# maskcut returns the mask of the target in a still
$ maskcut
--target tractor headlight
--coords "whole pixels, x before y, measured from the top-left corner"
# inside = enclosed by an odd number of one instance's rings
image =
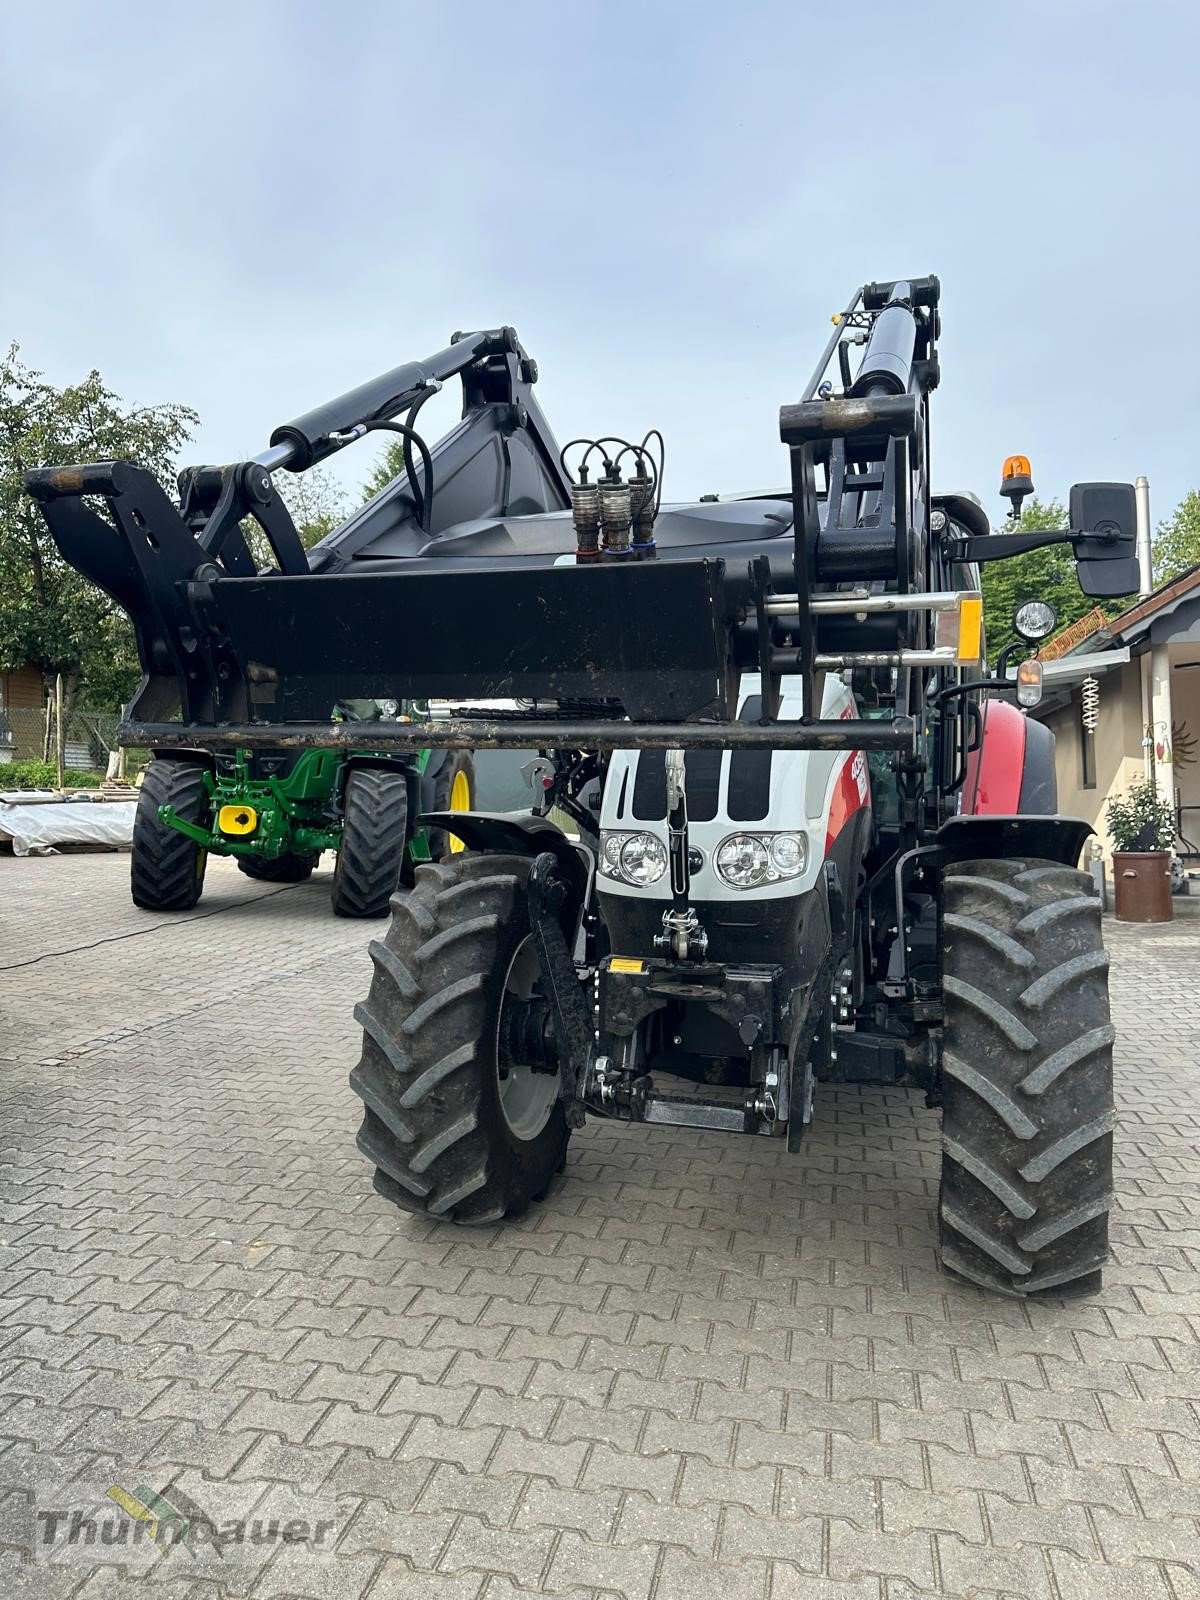
[[[662,878],[667,868],[667,852],[663,843],[654,835],[644,832],[638,832],[627,837],[620,848],[619,865],[620,874],[626,882],[639,887],[652,885]]]
[[[663,877],[667,869],[667,852],[665,844],[653,834],[643,831],[629,833],[618,831],[603,830],[601,837],[599,869],[602,875],[639,888],[653,885]]]
[[[1017,607],[1013,619],[1014,630],[1025,643],[1034,644],[1045,638],[1053,631],[1057,620],[1055,610],[1048,602],[1036,599],[1027,601]]]
[[[755,888],[767,882],[770,863],[769,853],[765,844],[758,837],[739,834],[728,837],[718,847],[715,858],[716,869],[719,876],[728,886],[740,889]]]
[[[808,865],[808,839],[803,833],[785,832],[764,834],[741,833],[729,836],[717,848],[714,858],[717,874],[726,885],[734,889],[748,890],[800,876]]]
[[[770,843],[769,850],[772,864],[782,877],[794,876],[803,872],[807,864],[807,839],[805,835],[792,833],[781,833],[775,835]]]

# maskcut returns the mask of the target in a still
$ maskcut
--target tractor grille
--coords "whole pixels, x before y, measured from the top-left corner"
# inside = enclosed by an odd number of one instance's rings
[[[684,753],[689,821],[702,822],[713,820],[717,815],[723,753],[717,750],[691,751]],[[641,750],[638,756],[632,799],[632,816],[638,820],[663,820],[667,815],[665,752],[661,750]]]
[[[768,750],[736,750],[730,753],[707,751],[686,751],[685,764],[689,821],[709,822],[718,816],[723,762],[728,761],[727,815],[733,822],[760,822],[769,815],[772,752]],[[644,749],[638,756],[632,798],[632,816],[637,820],[662,820],[666,815],[665,751]],[[757,722],[762,716],[762,697],[750,696],[744,704],[738,721]],[[624,812],[623,797],[620,812]]]
[[[739,750],[731,753],[727,805],[727,814],[732,821],[751,822],[760,821],[768,816],[769,810],[772,753],[768,750]]]

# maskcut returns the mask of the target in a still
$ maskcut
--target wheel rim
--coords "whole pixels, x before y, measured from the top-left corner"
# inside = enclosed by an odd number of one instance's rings
[[[450,790],[449,809],[452,813],[460,813],[469,811],[471,807],[470,783],[466,771],[460,769],[455,773]],[[464,842],[452,833],[448,836],[450,854],[463,853],[466,849]]]
[[[528,1142],[536,1138],[546,1126],[558,1096],[558,1075],[534,1072],[528,1064],[508,1060],[502,1075],[500,1057],[501,1019],[497,1020],[495,1052],[498,1096],[503,1116],[510,1131],[519,1141]],[[522,1000],[528,1000],[535,992],[539,976],[537,957],[532,938],[527,936],[518,946],[509,965],[503,993]]]

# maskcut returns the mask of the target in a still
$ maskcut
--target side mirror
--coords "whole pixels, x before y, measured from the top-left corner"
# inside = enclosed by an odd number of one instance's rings
[[[1137,592],[1141,582],[1136,552],[1136,497],[1133,485],[1118,483],[1085,483],[1072,486],[1069,499],[1070,526],[1079,531],[1072,540],[1076,560],[1078,581],[1083,592],[1092,598],[1110,598]]]

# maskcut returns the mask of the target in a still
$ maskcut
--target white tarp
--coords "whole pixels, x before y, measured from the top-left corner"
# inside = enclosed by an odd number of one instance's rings
[[[12,837],[14,853],[19,856],[49,852],[58,843],[91,843],[118,846],[131,844],[137,801],[102,802],[8,803],[7,797],[0,793],[0,834]]]

